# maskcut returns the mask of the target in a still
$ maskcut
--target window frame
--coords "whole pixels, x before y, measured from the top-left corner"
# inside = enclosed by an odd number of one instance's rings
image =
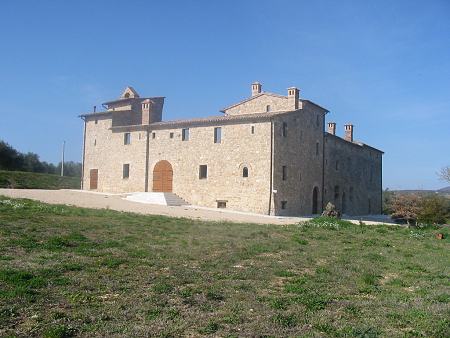
[[[199,165],[199,178],[200,180],[207,179],[208,177],[208,167],[205,163],[204,165]]]
[[[123,144],[126,145],[130,145],[131,143],[131,132],[126,132],[124,133]]]
[[[190,133],[189,128],[182,128],[182,141],[189,141],[190,137]]]
[[[130,175],[130,164],[128,163],[124,163],[123,166],[122,175],[122,179],[129,179]]]
[[[214,127],[214,143],[216,144],[220,144],[222,139],[222,128],[220,127]]]
[[[284,165],[282,167],[282,180],[285,181],[287,180],[287,167],[288,166]]]

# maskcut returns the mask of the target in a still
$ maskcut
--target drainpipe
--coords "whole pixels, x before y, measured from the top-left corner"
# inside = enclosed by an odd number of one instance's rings
[[[146,150],[145,169],[145,192],[148,192],[148,181],[149,159],[149,129],[147,126],[146,131]]]
[[[325,134],[326,136],[325,131],[322,131],[322,146],[323,144],[322,151],[322,186],[321,199],[321,203],[322,207],[321,208],[321,212],[323,212],[324,208],[324,194],[325,174]],[[327,114],[324,114],[323,117],[323,126],[325,126],[325,115]]]
[[[273,157],[274,137],[274,127],[273,120],[272,118],[270,119],[271,125],[271,136],[270,155],[270,186],[269,191],[270,193],[269,198],[268,215],[271,215],[271,207],[273,191]]]
[[[86,118],[82,116],[81,118],[84,122],[84,127],[83,144],[82,163],[81,183],[81,190],[83,190],[84,186],[84,179],[85,161],[85,153],[86,135]]]

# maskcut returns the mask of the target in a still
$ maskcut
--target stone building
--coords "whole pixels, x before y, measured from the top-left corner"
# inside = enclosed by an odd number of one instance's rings
[[[288,88],[286,96],[262,91],[261,83],[252,83],[250,97],[240,102],[223,109],[221,116],[171,121],[162,121],[164,97],[151,97],[141,98],[133,88],[127,87],[119,99],[104,103],[105,111],[80,115],[84,121],[83,167],[82,189],[105,192],[161,192],[174,193],[192,205],[236,210],[274,215],[307,215],[320,213],[324,206],[330,201],[346,214],[353,215],[374,214],[381,212],[382,172],[382,151],[353,140],[353,125],[345,125],[345,138],[336,137],[336,124],[329,122],[325,133],[325,115],[329,112],[324,108],[299,96],[299,90],[294,87]]]

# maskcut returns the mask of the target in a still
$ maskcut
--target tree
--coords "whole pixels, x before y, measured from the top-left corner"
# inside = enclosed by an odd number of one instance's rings
[[[438,175],[441,179],[450,183],[450,166],[446,166],[446,167],[441,168],[440,173],[439,171]]]
[[[421,199],[419,195],[413,194],[402,194],[398,195],[394,195],[391,201],[390,209],[392,212],[391,216],[395,219],[402,219],[406,221],[410,225],[415,225],[418,215],[421,210]]]

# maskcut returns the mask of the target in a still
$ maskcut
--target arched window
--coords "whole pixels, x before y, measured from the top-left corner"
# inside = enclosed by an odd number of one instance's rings
[[[124,97],[127,98],[131,97],[130,96],[130,93],[126,92],[128,93],[125,93]]]
[[[270,112],[271,110],[271,106],[270,105],[266,105],[266,112]]]
[[[248,178],[249,172],[247,167],[243,167],[242,173],[242,177],[246,178],[247,176]]]

